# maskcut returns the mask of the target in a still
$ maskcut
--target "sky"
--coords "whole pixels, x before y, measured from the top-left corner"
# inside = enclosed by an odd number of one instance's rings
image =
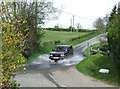
[[[110,14],[111,11],[115,4],[117,4],[120,0],[49,0],[53,2],[54,7],[58,8],[58,10],[61,10],[61,13],[58,18],[59,19],[46,21],[45,25],[41,26],[44,27],[54,27],[54,26],[59,24],[63,28],[68,28],[71,24],[71,18],[73,21],[73,14],[74,16],[74,27],[76,27],[76,24],[79,23],[80,23],[83,29],[93,29],[93,22],[99,17],[104,17],[107,15],[105,14]]]

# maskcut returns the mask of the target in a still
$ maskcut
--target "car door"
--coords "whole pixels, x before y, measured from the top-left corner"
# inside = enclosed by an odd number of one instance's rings
[[[71,51],[70,52],[72,56],[73,54],[73,47],[71,45],[70,49]]]
[[[72,52],[72,50],[70,46],[67,51],[68,51],[68,57],[70,57]]]

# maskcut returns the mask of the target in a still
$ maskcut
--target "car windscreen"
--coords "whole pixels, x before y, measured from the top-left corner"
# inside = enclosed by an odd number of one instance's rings
[[[56,47],[56,50],[54,50],[58,52],[67,51],[67,47]]]

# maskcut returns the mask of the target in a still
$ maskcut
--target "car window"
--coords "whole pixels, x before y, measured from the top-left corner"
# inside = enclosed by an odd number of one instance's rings
[[[72,49],[72,46],[69,48]]]
[[[68,48],[68,51],[72,50],[70,49],[72,48]]]
[[[60,51],[58,52],[63,51],[67,51],[67,47],[56,47],[56,51]]]

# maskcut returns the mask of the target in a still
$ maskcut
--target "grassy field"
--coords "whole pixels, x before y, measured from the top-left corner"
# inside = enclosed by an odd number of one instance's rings
[[[83,36],[90,33],[88,32],[71,32],[57,31],[45,31],[44,37],[40,40],[43,42],[52,41],[56,41],[60,40],[58,41],[68,40],[72,38],[80,36]]]
[[[101,54],[95,54],[97,55],[93,55],[88,57],[82,61],[78,64],[76,66],[77,70],[85,74],[95,78],[98,79],[106,81],[108,83],[115,84],[113,85],[118,85],[118,72],[116,66],[115,68],[114,60],[109,57],[110,56],[105,56]],[[99,73],[99,69],[101,69],[102,68],[109,69],[110,71],[110,73],[106,74]]]

